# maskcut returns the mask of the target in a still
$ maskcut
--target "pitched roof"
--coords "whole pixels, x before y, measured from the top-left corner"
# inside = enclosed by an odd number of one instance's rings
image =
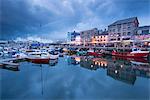
[[[137,17],[130,17],[132,18],[122,19],[124,20],[119,20],[109,25],[109,26],[113,26],[113,25],[126,23],[135,21],[136,19],[137,21]]]
[[[98,29],[96,28],[91,29],[82,31],[80,31],[80,33],[85,32],[94,31],[98,31]]]

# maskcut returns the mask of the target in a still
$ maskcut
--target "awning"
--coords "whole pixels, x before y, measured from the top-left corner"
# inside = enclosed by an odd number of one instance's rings
[[[150,38],[147,39],[143,40],[141,41],[143,42],[150,42]]]
[[[124,40],[121,42],[126,43],[134,42],[134,40]]]
[[[121,43],[121,41],[109,41],[109,43]]]

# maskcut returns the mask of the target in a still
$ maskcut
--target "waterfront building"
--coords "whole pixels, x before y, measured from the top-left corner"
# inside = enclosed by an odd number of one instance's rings
[[[100,30],[99,33],[100,34],[95,34],[92,38],[92,43],[99,46],[103,46],[101,45],[106,46],[109,42],[108,35],[108,31],[105,30],[105,31]]]
[[[119,20],[109,25],[108,28],[109,42],[115,44],[115,48],[117,45],[123,46],[122,43],[123,45],[122,41],[123,43],[124,41],[124,46],[126,45],[125,43],[128,42],[130,43],[133,38],[133,37],[136,33],[136,31],[139,25],[139,21],[138,21],[137,17],[131,17],[133,18],[122,19],[124,20]]]
[[[78,32],[73,31],[75,32],[68,32],[67,37],[67,43],[70,44],[74,44],[79,45],[81,42],[80,33]]]
[[[138,42],[142,43],[143,46],[149,46],[150,48],[150,26],[140,26],[139,28],[138,26],[137,33],[135,36],[135,39],[138,44],[140,44]]]
[[[81,38],[81,42],[84,46],[87,45],[92,44],[92,37],[94,37],[96,33],[97,35],[99,31],[97,28],[93,28],[93,29],[82,31],[80,33]]]

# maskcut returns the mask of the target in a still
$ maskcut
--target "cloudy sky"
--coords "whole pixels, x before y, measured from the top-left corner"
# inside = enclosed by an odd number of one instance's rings
[[[117,20],[120,19],[137,16],[141,25],[150,25],[150,21],[148,21],[150,17],[150,0],[0,0],[0,4],[1,9],[0,16],[1,29],[0,34],[0,39],[8,39],[25,38],[40,38],[54,40],[59,39],[63,39],[66,37],[66,33],[69,31],[75,31],[73,30],[79,31],[89,29],[96,27],[100,29],[108,28],[107,27],[108,25]]]

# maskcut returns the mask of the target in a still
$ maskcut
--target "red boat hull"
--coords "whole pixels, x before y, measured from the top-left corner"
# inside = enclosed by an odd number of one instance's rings
[[[137,58],[125,57],[120,57],[116,56],[118,57],[114,56],[112,58],[114,61],[122,59],[121,60],[133,61],[145,63],[148,63],[148,60],[145,58]]]
[[[102,54],[101,53],[93,52],[88,52],[88,55],[93,56],[102,56]]]
[[[149,53],[135,53],[125,52],[121,53],[117,52],[112,52],[112,55],[115,56],[124,57],[135,58],[148,57]]]
[[[32,63],[43,64],[48,64],[50,59],[30,59],[30,60]]]

